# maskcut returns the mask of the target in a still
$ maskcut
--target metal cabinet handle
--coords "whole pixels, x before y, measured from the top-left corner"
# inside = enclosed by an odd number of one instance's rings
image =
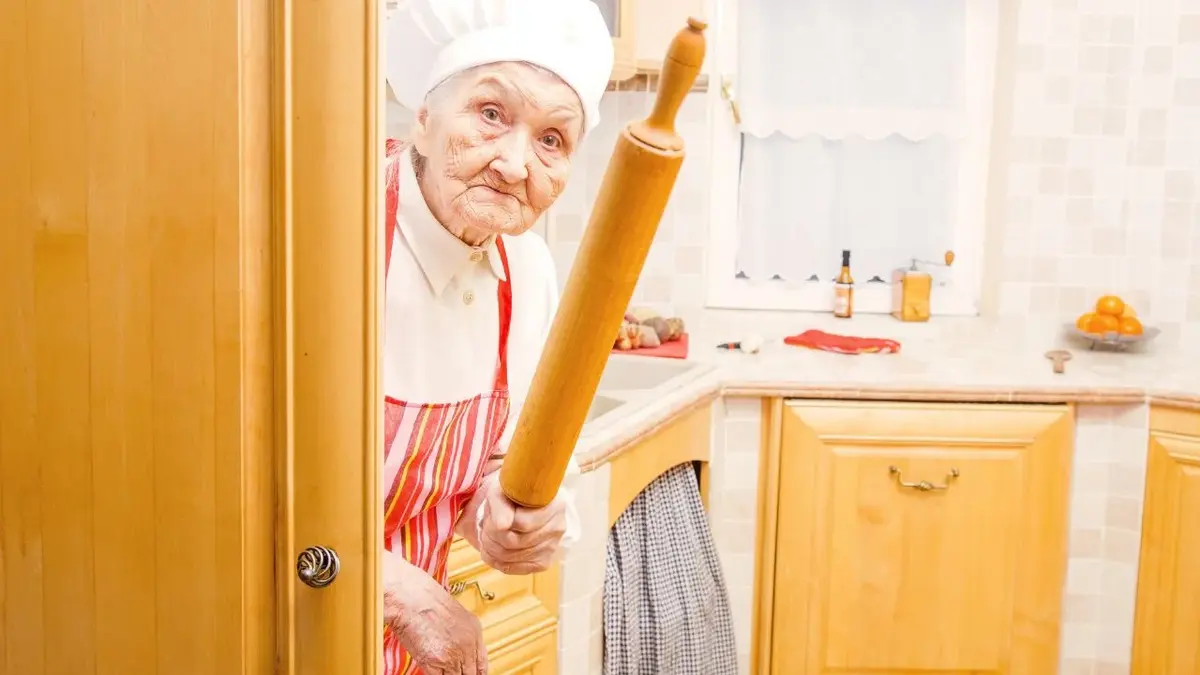
[[[336,578],[340,570],[340,560],[337,554],[333,549],[322,546],[312,546],[303,550],[297,558],[296,567],[297,574],[301,582],[312,588],[323,588],[331,584]]]
[[[936,485],[928,481],[908,482],[904,482],[900,468],[893,465],[889,467],[889,474],[894,475],[898,484],[902,487],[913,489],[924,492],[933,491],[946,490],[950,487],[950,483],[960,476],[960,471],[956,468],[951,468],[945,479],[945,484],[941,485]]]
[[[740,108],[733,90],[732,80],[727,77],[722,79],[721,86],[721,96],[729,103],[734,123],[737,125],[741,125],[741,119]]]
[[[482,588],[478,581],[471,582],[456,582],[451,584],[449,589],[452,596],[458,596],[469,588],[474,587],[483,601],[491,601],[495,599],[495,593]]]

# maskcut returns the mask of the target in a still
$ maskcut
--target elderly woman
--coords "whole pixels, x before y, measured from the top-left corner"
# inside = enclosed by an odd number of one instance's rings
[[[548,507],[535,510],[516,507],[499,490],[497,475],[514,422],[529,386],[556,308],[557,290],[554,267],[545,242],[527,231],[563,191],[581,141],[598,122],[598,102],[606,86],[613,59],[610,34],[591,0],[406,0],[389,20],[387,80],[399,102],[416,113],[410,139],[388,143],[384,352],[385,426],[385,674],[472,675],[487,672],[480,623],[451,598],[446,589],[448,548],[455,533],[464,537],[490,566],[513,575],[546,570],[562,545],[579,535],[569,498],[565,491]]]

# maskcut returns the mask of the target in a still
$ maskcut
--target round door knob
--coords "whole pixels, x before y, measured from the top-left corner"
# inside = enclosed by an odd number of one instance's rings
[[[331,584],[336,578],[340,570],[340,560],[335,550],[322,546],[312,546],[303,550],[297,558],[296,569],[299,580],[311,588],[323,588]]]

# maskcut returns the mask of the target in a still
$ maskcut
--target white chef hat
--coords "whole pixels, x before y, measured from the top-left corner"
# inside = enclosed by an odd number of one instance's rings
[[[585,116],[585,129],[590,130],[599,123],[599,103],[609,80],[614,58],[610,32],[593,0],[402,0],[388,19],[386,77],[399,103],[416,112],[428,93],[449,77],[476,66],[509,61],[525,61],[555,73],[578,94]]]

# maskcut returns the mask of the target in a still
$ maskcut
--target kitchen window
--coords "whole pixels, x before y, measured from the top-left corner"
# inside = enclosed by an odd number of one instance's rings
[[[856,312],[890,312],[893,270],[910,266],[912,260],[943,262],[946,250],[955,252],[951,267],[921,265],[934,276],[932,308],[934,314],[973,315],[978,313],[999,0],[716,0],[709,53],[714,84],[708,91],[713,156],[707,304],[713,307],[829,311],[843,248],[852,251]]]

